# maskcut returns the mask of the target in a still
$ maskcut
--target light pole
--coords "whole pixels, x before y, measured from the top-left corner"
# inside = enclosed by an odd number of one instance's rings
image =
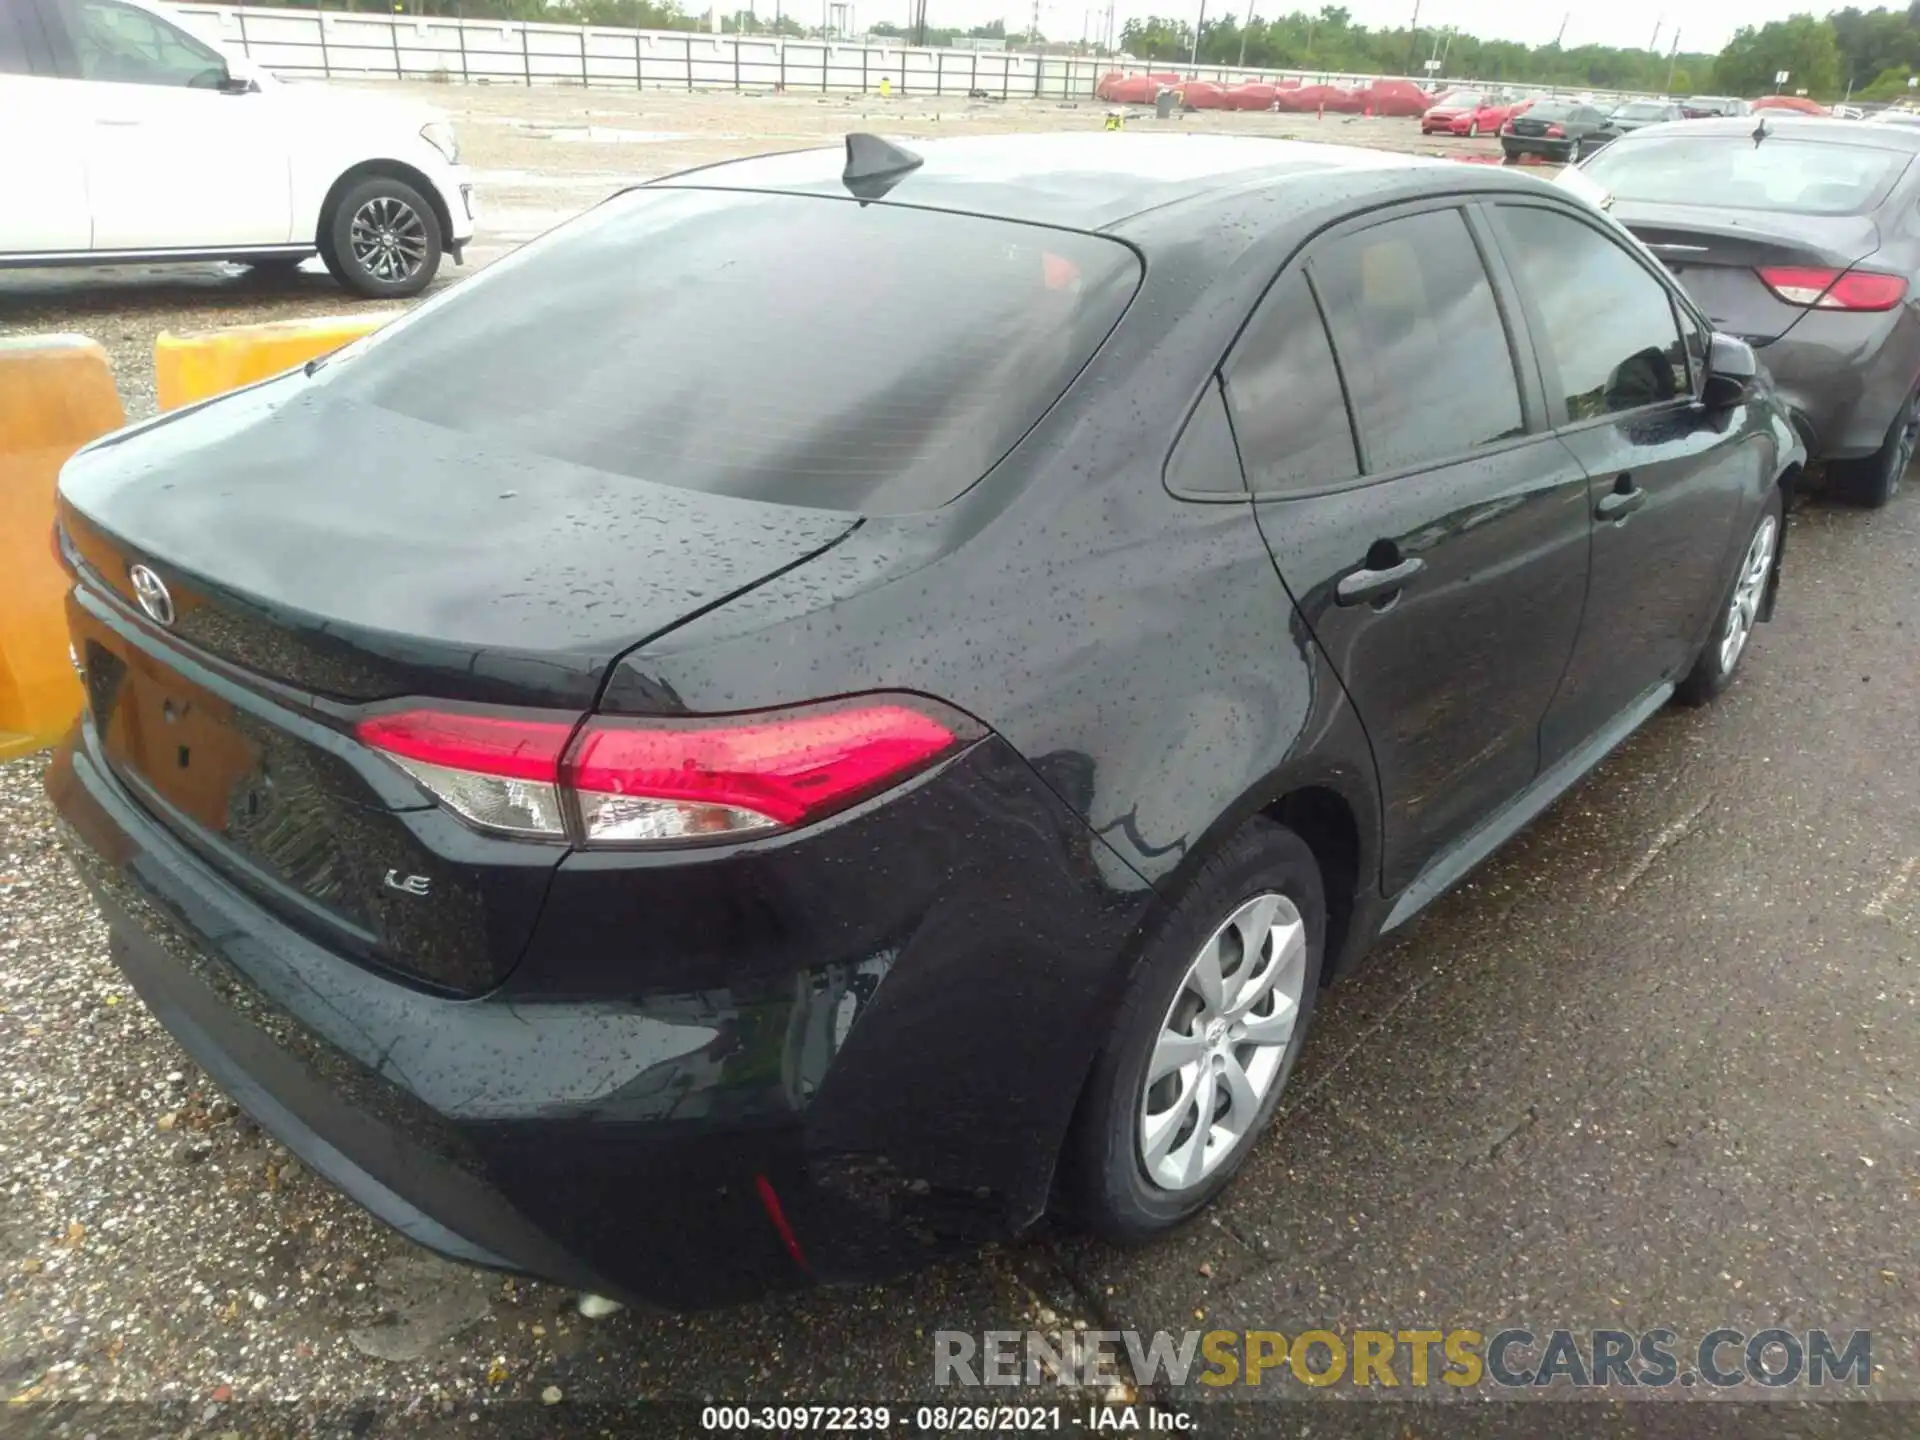
[[[1201,36],[1204,25],[1205,0],[1200,0],[1198,16],[1196,24],[1190,61],[1190,68],[1197,67],[1197,59],[1201,41]]]

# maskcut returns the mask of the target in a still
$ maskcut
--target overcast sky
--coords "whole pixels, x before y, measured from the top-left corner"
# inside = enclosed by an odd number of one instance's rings
[[[1422,28],[1452,26],[1465,33],[1535,44],[1550,42],[1566,16],[1564,45],[1648,46],[1659,24],[1659,51],[1670,48],[1677,25],[1683,49],[1717,53],[1739,26],[1783,19],[1795,11],[1824,13],[1834,6],[1788,0],[1548,0],[1530,5],[1506,0],[1422,0],[1419,21]],[[1003,17],[1013,29],[1031,22],[1031,0],[936,0],[929,0],[929,24],[970,26]],[[1079,0],[1041,0],[1041,29],[1052,39],[1077,39],[1088,25],[1096,35],[1104,24],[1105,0],[1094,11]],[[1404,25],[1412,16],[1412,0],[1346,0],[1354,21],[1375,28]],[[1117,28],[1130,16],[1162,15],[1192,19],[1199,0],[1116,0]],[[863,26],[886,21],[905,24],[909,0],[854,0],[856,24]],[[1320,8],[1317,0],[1255,0],[1255,10],[1269,14]],[[799,14],[811,0],[799,0],[787,7]],[[1230,0],[1207,0],[1209,14]],[[1236,0],[1235,10],[1244,19],[1246,0]],[[756,8],[771,9],[772,0],[756,0]]]

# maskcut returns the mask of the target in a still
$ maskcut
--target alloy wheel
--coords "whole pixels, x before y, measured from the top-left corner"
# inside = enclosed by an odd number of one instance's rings
[[[1763,518],[1751,541],[1735,584],[1727,615],[1719,652],[1722,673],[1730,673],[1738,661],[1756,623],[1761,602],[1772,566],[1778,523],[1775,516],[1769,514]]]
[[[1139,1109],[1138,1154],[1145,1175],[1160,1189],[1177,1192],[1193,1189],[1221,1166],[1257,1127],[1263,1105],[1278,1079],[1301,1009],[1307,953],[1305,924],[1293,902],[1279,893],[1265,893],[1243,902],[1209,938],[1190,965],[1163,1020],[1149,1062]]]
[[[1892,459],[1892,470],[1888,489],[1889,495],[1898,491],[1907,470],[1912,462],[1917,444],[1920,444],[1920,393],[1909,400],[1896,441],[1896,452]]]
[[[421,216],[407,202],[391,196],[376,196],[359,207],[350,221],[349,240],[355,262],[368,274],[382,281],[401,282],[416,276],[427,263],[429,248],[427,228]]]

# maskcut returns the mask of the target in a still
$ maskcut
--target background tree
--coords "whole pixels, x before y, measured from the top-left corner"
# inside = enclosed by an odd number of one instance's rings
[[[1717,91],[1747,96],[1773,93],[1778,87],[1774,78],[1779,71],[1788,71],[1787,92],[1805,88],[1811,96],[1832,96],[1840,86],[1841,63],[1835,29],[1828,19],[1799,15],[1755,29],[1741,28],[1713,64],[1713,83]]]

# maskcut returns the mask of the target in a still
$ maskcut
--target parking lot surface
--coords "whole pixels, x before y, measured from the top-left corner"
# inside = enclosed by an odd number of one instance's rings
[[[1920,485],[1881,513],[1806,504],[1790,524],[1781,607],[1724,699],[1704,712],[1668,711],[1325,1001],[1280,1117],[1222,1204],[1175,1240],[1127,1254],[1059,1233],[884,1286],[790,1297],[706,1316],[581,1318],[563,1291],[454,1267],[417,1252],[307,1174],[206,1082],[122,982],[56,841],[35,758],[0,767],[0,1398],[191,1401],[214,1432],[230,1401],[376,1404],[453,1427],[507,1401],[954,1401],[934,1384],[934,1332],[1045,1329],[1625,1329],[1872,1329],[1875,1398],[1920,1402],[1920,801],[1911,741],[1920,695]],[[421,87],[457,119],[488,208],[470,259],[481,265],[628,182],[728,154],[830,141],[850,128],[917,134],[1100,126],[1106,107],[806,96],[736,97]],[[132,414],[151,409],[151,338],[160,331],[358,308],[319,274],[271,284],[221,267],[0,275],[0,332],[79,330],[109,346]],[[1452,151],[1471,142],[1420,141],[1411,121],[1208,114],[1179,124]],[[1380,1405],[1219,1418],[1245,1433],[1434,1433]],[[1810,1419],[1808,1433],[1912,1433],[1915,1410]],[[1198,1388],[1150,1397],[1204,1411],[1214,1398]]]

